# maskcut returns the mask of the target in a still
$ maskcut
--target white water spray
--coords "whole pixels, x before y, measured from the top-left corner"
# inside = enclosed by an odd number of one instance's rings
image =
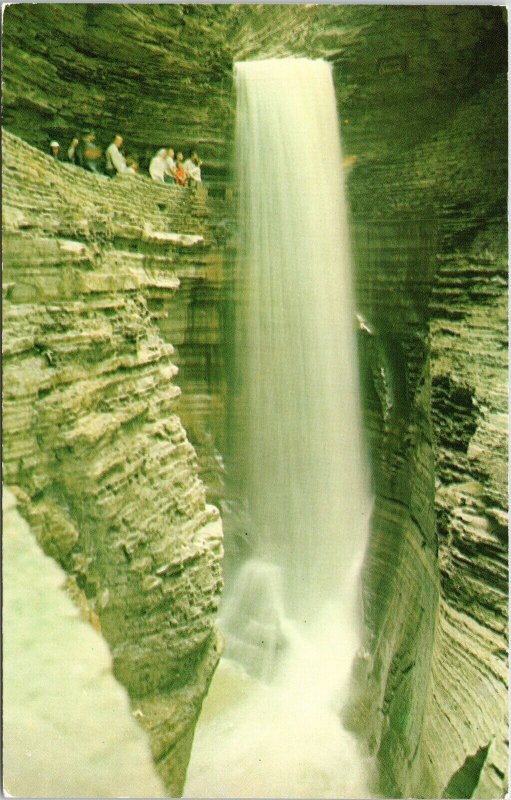
[[[236,64],[238,174],[240,202],[240,248],[237,311],[239,319],[237,352],[240,380],[240,440],[251,528],[248,535],[253,556],[240,566],[237,580],[227,591],[221,619],[226,636],[226,656],[215,680],[224,699],[221,712],[213,712],[198,726],[185,794],[189,796],[230,797],[368,797],[364,763],[354,739],[341,727],[340,714],[347,697],[351,667],[360,642],[359,576],[366,544],[371,505],[362,443],[349,243],[335,96],[330,66],[324,61],[285,59]]]

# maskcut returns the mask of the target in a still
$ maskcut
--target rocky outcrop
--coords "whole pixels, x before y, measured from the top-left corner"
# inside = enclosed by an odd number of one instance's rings
[[[4,491],[3,504],[3,784],[9,796],[30,797],[165,797],[163,785],[156,775],[147,738],[133,717],[126,692],[113,677],[111,655],[103,638],[80,618],[79,612],[64,591],[66,575],[54,560],[44,555],[25,521],[19,516],[13,494]]]
[[[432,299],[432,406],[435,425],[436,476],[436,503],[440,577],[442,600],[439,612],[424,735],[427,744],[428,772],[435,764],[432,785],[443,785],[444,797],[456,797],[450,784],[454,764],[458,769],[456,789],[474,797],[501,797],[506,788],[508,762],[507,745],[507,638],[508,578],[507,545],[507,440],[507,248],[504,224],[497,222],[476,238],[468,251],[449,254],[440,263]],[[447,757],[441,741],[454,742]],[[479,753],[480,759],[475,769],[471,762]]]
[[[377,512],[367,571],[367,623],[377,636],[371,643],[362,712],[379,756],[383,792],[436,797],[503,797],[507,786],[507,499],[506,477],[507,295],[505,224],[500,214],[506,203],[503,116],[504,81],[497,68],[485,85],[453,111],[452,117],[432,138],[406,153],[392,155],[371,174],[369,168],[353,173],[350,185],[355,216],[354,235],[359,296],[364,315],[370,320],[371,334],[362,334],[361,349],[367,401],[366,416],[375,468]],[[399,545],[393,544],[394,516],[378,518],[379,512],[401,498],[404,517],[414,508],[415,553],[401,562]],[[368,713],[375,680],[382,723]],[[390,624],[380,605],[391,586]],[[380,661],[388,665],[382,696]],[[402,641],[409,624],[416,625],[416,633]],[[391,554],[402,566],[390,570]],[[395,592],[405,601],[396,608]],[[389,641],[399,643],[390,653]]]
[[[221,525],[217,509],[206,504],[204,485],[198,480],[196,455],[173,408],[180,389],[174,384],[173,346],[161,338],[148,310],[148,302],[173,295],[179,284],[175,266],[182,252],[201,254],[204,247],[197,211],[198,198],[174,187],[158,187],[145,178],[107,179],[59,164],[9,134],[4,133],[4,476],[43,548],[72,575],[74,591],[112,648],[115,676],[126,686],[140,722],[150,733],[153,756],[169,793],[180,793],[196,718],[220,652],[214,622],[221,589]]]

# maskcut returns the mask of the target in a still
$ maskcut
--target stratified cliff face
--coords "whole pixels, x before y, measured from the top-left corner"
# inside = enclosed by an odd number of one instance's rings
[[[507,245],[504,222],[486,227],[465,251],[447,255],[441,260],[432,300],[432,406],[435,435],[436,469],[436,501],[441,597],[431,679],[426,708],[425,736],[429,743],[427,768],[435,771],[435,782],[444,782],[447,796],[501,797],[506,784],[508,711],[507,706],[508,589],[507,442]],[[453,779],[445,766],[443,741],[451,741],[461,768]],[[459,720],[463,720],[464,741],[458,741]]]
[[[214,623],[221,587],[221,523],[216,509],[206,504],[204,487],[197,477],[196,455],[173,408],[180,389],[174,384],[173,346],[162,339],[148,311],[147,301],[171,297],[179,285],[176,266],[185,252],[188,266],[205,250],[203,237],[178,232],[200,229],[200,197],[138,177],[111,179],[93,176],[73,166],[62,166],[10,134],[4,133],[3,167],[4,259],[4,475],[45,551],[59,561],[72,578],[71,589],[112,648],[115,675],[128,689],[137,718],[150,734],[153,757],[171,795],[180,793],[197,714],[220,653]]]
[[[24,265],[11,291],[31,309],[56,284],[70,302],[78,287],[90,298],[99,296],[86,282],[106,274],[105,291],[117,310],[99,310],[78,325],[95,329],[94,353],[104,353],[105,326],[124,342],[146,341],[148,307],[163,337],[177,346],[184,395],[179,410],[200,450],[202,472],[217,497],[223,492],[218,458],[225,443],[225,354],[229,346],[228,259],[222,264],[231,211],[220,199],[227,178],[233,132],[232,59],[294,55],[325,58],[332,62],[345,152],[358,158],[346,181],[352,219],[356,287],[361,318],[359,345],[367,437],[373,467],[375,515],[365,577],[366,652],[357,665],[357,690],[347,717],[379,757],[382,793],[392,796],[503,797],[507,786],[507,479],[506,176],[507,28],[503,8],[476,6],[306,6],[10,6],[5,17],[5,124],[10,130],[44,149],[51,137],[70,137],[78,124],[94,124],[104,146],[120,121],[127,142],[142,156],[157,145],[199,143],[215,198],[191,207],[164,190],[139,188],[131,199],[122,188],[109,190],[106,209],[98,189],[91,204],[87,198],[97,179],[75,176],[88,187],[80,196],[82,229],[93,216],[93,234],[76,234],[78,224],[55,175],[65,174],[44,160],[46,181],[32,165],[18,180],[18,198],[6,218]],[[40,501],[37,475],[47,475],[47,429],[61,406],[46,400],[43,382],[36,420],[41,420],[37,458],[23,435],[12,436],[26,492]],[[75,303],[52,339],[11,358],[30,362],[34,375],[54,376],[55,342],[65,348],[64,330],[77,328]],[[153,229],[205,234],[215,247],[192,246],[183,251],[143,229],[135,197]],[[24,430],[35,403],[26,386],[15,401],[14,431]],[[181,292],[170,302],[169,272],[159,273],[163,252],[181,280]],[[22,341],[31,343],[30,317],[21,313],[12,325],[25,326]],[[56,451],[66,467],[70,462],[64,438]],[[128,421],[118,428],[134,437],[138,427]],[[74,509],[57,496],[51,509]],[[133,472],[136,486],[154,472]],[[117,540],[116,527],[97,534]],[[168,407],[157,399],[153,419]],[[168,225],[154,199],[172,215]],[[328,158],[328,154],[306,152],[306,159]],[[75,336],[70,346],[73,355],[81,340]],[[37,258],[37,274],[25,264]],[[59,376],[67,361],[58,355]],[[46,310],[44,325],[56,325]],[[52,455],[52,475],[61,474]],[[150,384],[161,399],[161,383]],[[35,187],[28,198],[22,184]]]
[[[377,509],[373,547],[368,558],[368,623],[376,632],[368,667],[368,691],[362,705],[379,750],[383,790],[389,794],[396,785],[405,795],[456,797],[504,797],[507,785],[507,395],[507,342],[506,155],[503,107],[507,87],[496,56],[496,69],[453,109],[437,131],[403,152],[389,147],[385,160],[354,171],[350,185],[355,222],[354,235],[361,310],[370,321],[372,334],[361,334],[361,350],[368,398],[367,419],[376,471]],[[397,515],[411,515],[415,554],[401,559],[399,546],[391,544]],[[377,702],[384,713],[381,727],[371,713],[371,685],[382,664],[389,664]],[[389,565],[394,553],[402,565],[396,572]],[[387,661],[389,640],[398,644]],[[403,113],[396,104],[393,111],[398,121]]]

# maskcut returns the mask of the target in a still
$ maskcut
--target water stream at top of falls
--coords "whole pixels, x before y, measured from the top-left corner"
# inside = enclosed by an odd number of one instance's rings
[[[227,646],[196,734],[185,796],[232,797],[369,797],[365,764],[354,738],[341,727],[340,714],[347,698],[351,669],[361,640],[360,573],[366,545],[371,503],[362,434],[347,214],[344,195],[341,148],[331,67],[327,63],[298,57],[238,63],[235,67],[237,98],[237,158],[240,232],[236,302],[237,326],[237,437],[249,518],[249,556],[238,566],[237,575],[227,588],[220,619]]]

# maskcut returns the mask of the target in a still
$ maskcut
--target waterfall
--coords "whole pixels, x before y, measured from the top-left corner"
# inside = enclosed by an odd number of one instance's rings
[[[236,302],[237,324],[238,449],[249,517],[248,554],[226,594],[220,621],[226,637],[226,658],[217,678],[228,707],[199,724],[186,789],[187,796],[260,797],[367,797],[366,768],[355,741],[341,726],[340,713],[346,700],[353,661],[360,644],[359,581],[371,509],[361,427],[349,241],[335,95],[330,66],[326,62],[292,58],[236,63],[237,115],[237,147],[240,235]]]

